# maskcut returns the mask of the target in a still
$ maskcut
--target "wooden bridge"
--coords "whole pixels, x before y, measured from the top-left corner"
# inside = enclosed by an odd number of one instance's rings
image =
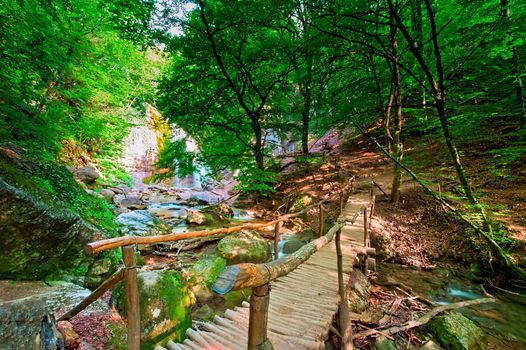
[[[140,321],[134,248],[138,244],[150,244],[238,231],[245,229],[259,229],[275,225],[274,251],[277,258],[280,224],[315,207],[319,207],[320,237],[307,244],[291,255],[265,264],[240,264],[227,267],[216,279],[213,286],[215,292],[223,294],[231,290],[252,288],[250,303],[246,302],[233,310],[227,310],[223,317],[216,316],[213,322],[204,324],[198,329],[187,329],[187,340],[179,344],[170,341],[166,346],[171,350],[204,349],[210,350],[247,349],[324,349],[324,344],[331,329],[340,337],[341,349],[352,349],[352,339],[346,295],[352,268],[358,264],[366,271],[370,255],[374,255],[374,249],[369,248],[368,227],[374,208],[374,194],[365,189],[348,196],[354,184],[354,178],[339,191],[340,203],[340,215],[336,223],[325,233],[323,226],[323,204],[334,197],[329,197],[297,213],[284,215],[270,222],[242,225],[228,228],[149,237],[126,236],[90,243],[86,248],[87,253],[93,254],[113,248],[122,247],[125,268],[118,271],[77,306],[62,316],[59,321],[71,318],[102,295],[120,280],[124,279],[127,310],[128,350],[140,350]],[[338,329],[331,327],[337,314]],[[166,350],[161,345],[154,350]]]
[[[274,349],[290,350],[297,349],[324,349],[327,337],[334,318],[339,308],[341,299],[339,289],[336,242],[332,240],[312,255],[303,263],[289,274],[274,281],[270,286],[270,302],[268,308],[268,327],[267,336]],[[250,303],[245,302],[241,307],[226,311],[224,317],[216,316],[213,323],[205,323],[198,329],[187,329],[187,338],[181,345],[170,341],[167,345],[168,350],[194,350],[198,349],[213,350],[248,349]],[[369,192],[361,192],[351,196],[344,209],[344,216],[347,220],[341,229],[341,247],[343,266],[343,279],[348,286],[350,272],[357,259],[357,247],[364,247],[364,229],[367,225],[367,214],[361,215],[370,203]],[[163,350],[165,347],[157,346],[155,350]]]

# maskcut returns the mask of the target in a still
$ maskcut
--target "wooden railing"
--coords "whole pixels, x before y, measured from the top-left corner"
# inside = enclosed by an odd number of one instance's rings
[[[367,205],[362,206],[352,217],[344,217],[343,195],[340,204],[340,214],[337,221],[326,234],[305,245],[293,254],[270,262],[261,264],[243,263],[226,267],[218,276],[212,286],[213,291],[219,294],[224,294],[232,290],[238,290],[246,288],[251,288],[248,342],[248,350],[267,350],[273,348],[267,335],[268,312],[270,297],[270,283],[281,277],[286,275],[293,271],[315,253],[335,238],[336,251],[337,255],[338,289],[340,300],[340,306],[338,323],[342,344],[342,349],[352,349],[352,339],[351,324],[349,320],[349,312],[346,300],[345,285],[343,278],[343,258],[340,240],[341,230],[345,225],[354,223],[362,212],[364,219],[364,247],[350,247],[359,259],[354,264],[362,266],[366,273],[368,266],[368,262],[375,261],[369,256],[375,256],[376,252],[375,248],[370,248],[369,229],[370,216],[368,217],[368,207],[374,208],[375,195],[371,191],[371,202]],[[323,213],[320,209],[320,219]]]
[[[58,319],[68,320],[90,305],[120,281],[124,279],[125,287],[127,318],[128,350],[140,350],[140,319],[135,252],[136,245],[147,245],[222,234],[227,234],[244,230],[258,230],[274,225],[274,253],[275,261],[267,264],[241,264],[234,267],[244,271],[250,271],[254,268],[253,278],[244,280],[241,276],[249,276],[247,272],[242,273],[230,289],[244,286],[252,288],[251,309],[249,336],[249,349],[261,348],[261,338],[263,333],[258,327],[264,323],[265,327],[264,337],[266,341],[266,321],[260,317],[267,317],[266,313],[254,313],[252,309],[268,310],[268,286],[269,282],[292,271],[314,253],[332,240],[334,236],[339,237],[339,233],[345,222],[342,216],[344,200],[353,188],[355,178],[351,177],[343,188],[339,191],[318,202],[308,206],[299,212],[280,216],[274,220],[262,223],[251,223],[231,227],[147,237],[131,236],[126,236],[97,241],[86,245],[85,250],[87,254],[94,255],[103,251],[121,247],[124,264],[124,268],[116,272],[76,306]],[[279,232],[282,223],[299,216],[317,207],[319,215],[319,238],[304,246],[297,252],[286,258],[278,259],[278,244],[280,236]],[[335,225],[324,235],[323,215],[324,211],[323,205],[336,197],[340,195],[340,216]],[[372,254],[375,252],[363,250],[358,254]]]

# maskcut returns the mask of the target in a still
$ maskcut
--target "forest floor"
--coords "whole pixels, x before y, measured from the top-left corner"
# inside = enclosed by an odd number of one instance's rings
[[[306,195],[316,199],[340,188],[343,180],[354,175],[361,184],[375,182],[376,211],[372,224],[372,234],[373,244],[382,248],[380,257],[383,261],[429,269],[441,264],[455,263],[466,265],[478,260],[489,259],[479,238],[465,239],[470,234],[467,225],[454,217],[447,210],[424,193],[423,189],[405,173],[402,179],[400,204],[396,205],[391,204],[389,198],[394,167],[370,141],[363,137],[357,137],[345,142],[335,134],[330,134],[329,139],[323,140],[324,145],[315,150],[325,152],[323,160],[315,164],[304,164],[296,166],[289,166],[280,179],[280,185],[274,198],[285,198],[283,206],[290,206],[293,199]],[[465,163],[468,174],[472,174],[473,184],[482,202],[487,204],[488,210],[497,223],[498,241],[513,253],[513,258],[518,262],[526,257],[526,176],[521,160],[512,163],[501,169],[495,167],[493,158],[481,149],[488,144],[473,143],[464,145]],[[413,136],[406,141],[406,159],[412,169],[430,183],[431,187],[458,205],[458,187],[442,144]],[[317,228],[316,210],[312,210],[310,221],[313,231]],[[336,211],[337,203],[332,203],[332,208]],[[268,207],[271,203],[261,203]],[[336,214],[332,213],[333,220]]]
[[[491,274],[487,263],[490,259],[482,240],[476,236],[472,237],[469,227],[424,193],[423,189],[407,175],[403,175],[400,204],[392,205],[389,197],[394,167],[383,154],[366,137],[356,137],[346,141],[333,134],[318,151],[325,152],[321,160],[314,164],[289,165],[282,175],[273,203],[260,203],[264,207],[290,207],[305,196],[312,197],[314,202],[341,188],[345,180],[354,176],[358,187],[371,187],[374,180],[376,199],[375,213],[372,222],[372,243],[378,252],[379,272],[368,275],[373,285],[366,309],[355,315],[355,333],[378,325],[396,304],[396,315],[388,318],[392,325],[414,319],[415,315],[429,308],[430,304],[415,302],[414,298],[435,293],[438,300],[452,302],[464,300],[448,294],[447,290],[470,294],[474,298],[486,295],[484,288],[474,286],[474,282],[481,283],[485,274]],[[505,170],[516,175],[510,180],[497,171],[487,171],[491,164],[489,157],[477,156],[482,153],[480,144],[473,143],[463,150],[471,156],[465,163],[469,173],[474,175],[474,185],[483,202],[489,202],[493,217],[503,223],[498,225],[500,229],[505,229],[512,240],[503,237],[499,240],[511,251],[515,260],[519,262],[526,257],[524,246],[526,232],[524,219],[525,215],[526,194],[520,161]],[[424,140],[414,137],[407,140],[406,156],[413,170],[419,173],[427,172],[423,177],[438,191],[458,205],[459,201],[453,194],[457,189],[453,173],[447,169],[448,158],[441,144],[432,142],[426,147],[421,146]],[[429,340],[427,335],[419,331],[410,331],[398,336],[394,340],[397,345],[414,344],[417,348]],[[523,349],[526,344],[502,341],[502,335],[496,331],[489,335],[488,349]],[[486,312],[508,323],[510,315],[502,316],[506,309],[517,307],[512,304]],[[313,208],[306,220],[312,231],[316,232],[319,224],[317,210]],[[335,200],[327,205],[328,219],[334,221],[338,212],[338,204]],[[371,339],[357,339],[359,347],[367,347]]]

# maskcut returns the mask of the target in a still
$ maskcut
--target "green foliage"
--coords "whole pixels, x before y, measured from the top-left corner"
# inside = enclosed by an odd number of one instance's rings
[[[47,160],[60,160],[66,164],[87,153],[94,157],[113,162],[118,158],[122,141],[127,134],[128,116],[139,102],[152,98],[155,69],[163,63],[161,57],[154,52],[141,51],[136,44],[124,38],[124,20],[128,29],[135,23],[144,23],[152,10],[153,2],[138,1],[123,2],[119,0],[101,1],[75,0],[71,2],[57,0],[46,2],[36,0],[14,1],[0,0],[0,52],[0,67],[0,141],[10,141],[22,146],[39,158]]]
[[[158,179],[172,178],[177,171],[177,175],[183,177],[192,174],[196,169],[195,162],[196,164],[196,156],[194,153],[186,151],[186,140],[183,139],[172,142],[167,138],[163,147],[160,153],[159,158],[155,166],[162,171],[155,174],[153,178]]]
[[[234,188],[243,192],[247,192],[249,193],[253,192],[258,193],[262,195],[267,195],[276,191],[273,186],[277,181],[277,174],[274,172],[259,169],[257,166],[253,165],[243,169],[235,179],[240,183]]]

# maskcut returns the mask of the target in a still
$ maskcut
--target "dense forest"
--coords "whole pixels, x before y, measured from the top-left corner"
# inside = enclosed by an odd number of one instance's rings
[[[463,240],[471,254],[460,259],[497,287],[526,279],[521,241],[526,240],[526,192],[526,2],[515,0],[472,1],[464,0],[378,0],[374,1],[268,0],[224,1],[105,0],[0,0],[0,193],[5,199],[0,227],[14,239],[2,238],[6,251],[18,251],[3,257],[0,279],[47,280],[65,279],[93,288],[119,264],[121,253],[104,252],[99,259],[81,257],[81,244],[124,234],[115,215],[147,207],[143,202],[120,209],[132,197],[125,189],[118,204],[119,186],[132,187],[135,180],[122,161],[131,131],[145,115],[153,116],[153,141],[157,154],[141,187],[199,173],[199,180],[213,185],[232,175],[242,199],[276,212],[291,207],[284,199],[291,168],[309,172],[324,162],[343,170],[345,154],[327,159],[319,142],[335,131],[344,142],[363,141],[369,151],[379,154],[389,166],[389,181],[376,185],[394,209],[403,208],[410,199],[403,192],[404,182],[411,181],[422,190],[423,196],[447,212],[448,219],[463,227]],[[78,222],[68,217],[56,224],[13,221],[22,211],[37,219],[50,210],[16,202],[28,193],[60,214],[65,207],[86,222],[90,235],[75,239],[69,232]],[[49,247],[37,244],[51,231],[62,231],[77,247],[53,252],[62,262],[43,262]],[[72,170],[88,166],[98,171],[93,182],[78,188],[63,165]],[[39,232],[31,239],[19,238],[18,230]],[[174,127],[184,131],[184,137],[174,137]],[[199,151],[188,152],[189,138]],[[498,201],[509,196],[508,208]],[[99,274],[93,272],[104,265],[109,267]],[[104,200],[109,188],[112,200]],[[71,266],[60,265],[69,258]],[[13,186],[26,192],[13,192]]]

